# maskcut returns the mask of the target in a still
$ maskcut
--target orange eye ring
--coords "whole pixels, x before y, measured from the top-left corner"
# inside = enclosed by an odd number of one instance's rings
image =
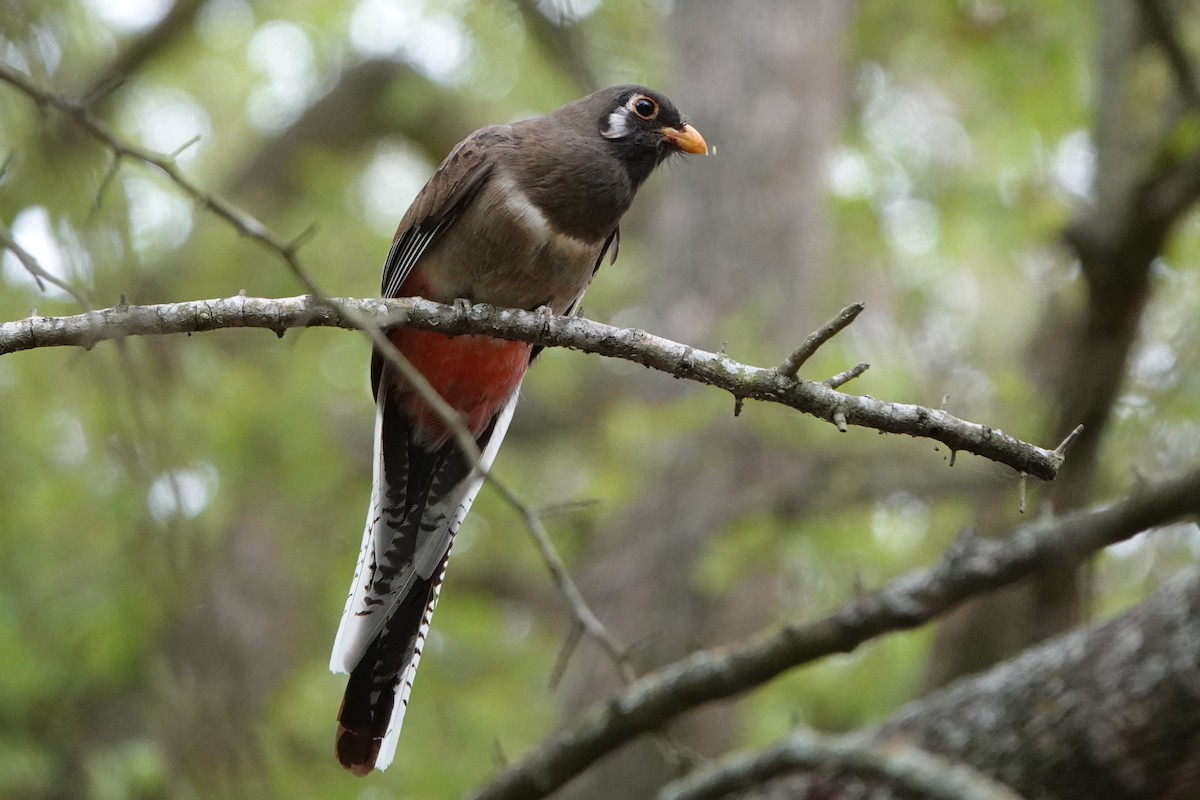
[[[645,95],[638,95],[630,100],[629,107],[637,116],[644,120],[652,120],[657,117],[660,109],[658,103],[652,98]]]

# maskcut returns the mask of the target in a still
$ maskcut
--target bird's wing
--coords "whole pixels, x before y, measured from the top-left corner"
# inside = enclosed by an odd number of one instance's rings
[[[453,223],[464,205],[475,194],[492,165],[491,153],[493,148],[508,138],[509,126],[489,126],[476,131],[461,142],[446,158],[419,193],[400,222],[383,268],[381,284],[382,297],[398,297],[405,280],[423,253]]]
[[[509,139],[509,126],[496,125],[479,129],[462,141],[444,160],[412,202],[398,226],[384,263],[381,281],[381,296],[388,298],[405,296],[404,283],[423,254],[455,222],[463,208],[477,192],[493,165],[492,148]],[[371,358],[371,380],[373,393],[378,394],[385,360],[376,351]]]

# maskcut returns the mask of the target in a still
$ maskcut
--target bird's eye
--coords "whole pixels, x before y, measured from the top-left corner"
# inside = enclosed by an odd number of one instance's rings
[[[651,98],[643,95],[635,98],[631,104],[631,107],[635,114],[643,119],[648,120],[654,119],[657,115],[659,111],[659,105]]]

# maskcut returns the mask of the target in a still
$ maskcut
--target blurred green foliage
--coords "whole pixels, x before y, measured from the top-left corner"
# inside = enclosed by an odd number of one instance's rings
[[[371,415],[364,339],[341,331],[303,330],[278,338],[255,330],[105,344],[89,352],[41,350],[0,357],[0,797],[457,797],[548,732],[558,715],[547,680],[570,622],[514,512],[486,489],[462,532],[393,771],[364,783],[342,773],[332,758],[333,719],[344,683],[324,666],[355,559],[368,488]],[[862,3],[850,31],[846,126],[827,164],[833,243],[817,309],[868,299],[869,313],[805,368],[824,377],[861,360],[874,364],[858,391],[931,406],[948,394],[952,412],[1036,440],[1047,424],[1028,350],[1048,306],[1079,303],[1079,277],[1056,240],[1086,190],[1096,30],[1089,4],[1057,2]],[[394,223],[441,153],[474,126],[552,109],[582,91],[513,4],[453,0],[398,4],[372,40],[370,18],[386,4],[211,0],[96,111],[123,137],[166,152],[184,145],[179,165],[203,187],[231,195],[285,238],[318,227],[300,254],[313,278],[330,295],[371,296]],[[822,496],[802,518],[783,504],[756,506],[729,524],[698,561],[692,583],[714,603],[749,582],[768,589],[776,621],[806,616],[914,566],[929,564],[976,510],[962,492],[939,489],[948,454],[925,442],[836,431],[782,408],[750,405],[731,423],[731,398],[631,366],[550,351],[525,383],[525,401],[497,468],[530,504],[562,507],[546,518],[566,559],[578,567],[590,540],[622,518],[641,489],[662,479],[677,451],[701,431],[738,424],[767,451],[820,465]],[[84,289],[94,306],[301,291],[281,262],[181,196],[159,175],[113,156],[61,117],[0,85],[0,219],[54,271]],[[1131,470],[1162,472],[1194,460],[1200,436],[1199,224],[1193,215],[1172,242],[1102,467],[1107,489],[1119,491]],[[742,741],[768,742],[798,720],[835,730],[879,719],[919,690],[929,630],[891,638],[788,676],[743,702]],[[0,2],[0,58],[69,97],[85,92],[156,20],[153,2],[133,22],[117,0],[30,2]],[[385,115],[399,130],[371,121],[353,148],[328,140],[297,157],[288,176],[242,181],[346,71],[368,56],[397,65]],[[663,3],[611,0],[577,4],[584,59],[604,83],[632,80],[671,87]],[[1097,568],[1098,607],[1107,612],[1133,602],[1197,548],[1195,527],[1120,548]],[[626,233],[621,259],[588,294],[588,315],[611,320],[638,303],[655,266],[652,245]],[[73,313],[78,307],[56,290],[40,291],[9,255],[0,274],[0,318]],[[760,340],[753,310],[724,324],[734,358],[776,362],[796,343]],[[961,457],[953,476],[1016,499],[1015,481],[1002,469]],[[453,130],[423,128],[422,119],[446,105],[458,109]],[[605,390],[616,383],[664,389],[661,397]],[[1196,137],[1190,116],[1176,130],[1183,147]],[[711,451],[693,463],[698,475],[725,453]],[[891,477],[928,473],[923,490]],[[656,186],[634,212],[647,215]]]

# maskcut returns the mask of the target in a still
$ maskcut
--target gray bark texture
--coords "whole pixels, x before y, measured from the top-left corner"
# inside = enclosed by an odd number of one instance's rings
[[[1113,620],[1063,635],[979,676],[962,680],[903,708],[873,732],[875,741],[895,740],[959,760],[1009,786],[1029,800],[1177,800],[1200,797],[1200,570],[1191,571],[1161,587],[1149,600]],[[834,776],[787,775],[737,796],[759,800],[812,800],[832,798],[909,799],[917,796],[877,782]]]

